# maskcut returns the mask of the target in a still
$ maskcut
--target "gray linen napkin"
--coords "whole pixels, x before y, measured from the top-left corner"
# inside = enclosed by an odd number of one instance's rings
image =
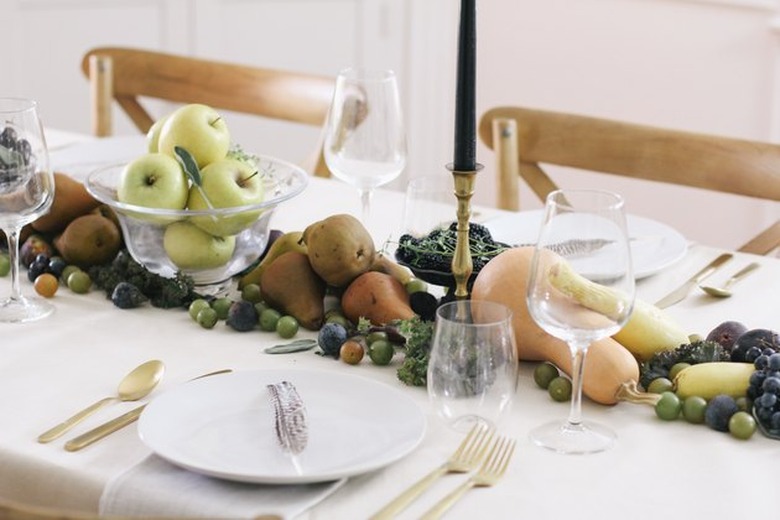
[[[239,519],[262,517],[292,519],[328,496],[341,486],[347,479],[329,482],[299,485],[264,485],[235,482],[208,477],[178,467],[155,455],[151,455],[138,464],[114,478],[106,485],[101,496],[99,510],[101,515],[138,516],[178,516]]]

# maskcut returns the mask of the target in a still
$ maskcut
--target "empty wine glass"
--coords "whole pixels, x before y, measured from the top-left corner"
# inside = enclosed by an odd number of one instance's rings
[[[497,427],[510,409],[517,386],[518,366],[511,310],[502,304],[488,301],[457,300],[440,306],[437,311],[434,336],[432,343],[427,375],[427,387],[430,400],[440,417],[456,431],[468,432],[475,424],[482,424],[488,427]]]
[[[28,298],[21,294],[19,275],[19,234],[24,225],[32,222],[49,210],[54,197],[54,178],[49,166],[48,155],[43,131],[35,102],[27,99],[9,98],[0,98],[0,227],[6,236],[11,267],[12,285],[11,296],[0,303],[0,322],[25,322],[45,317],[53,311],[53,305],[37,297]]]
[[[452,222],[457,220],[457,200],[454,194],[453,178],[442,175],[428,175],[412,178],[406,186],[402,226],[402,233],[410,234],[415,237],[421,237],[427,235],[436,229],[448,228]]]
[[[593,190],[559,190],[550,193],[546,200],[544,217],[534,255],[526,296],[529,313],[538,325],[548,333],[567,342],[572,354],[572,393],[569,417],[565,423],[555,422],[541,426],[531,431],[531,439],[537,444],[557,452],[582,454],[602,451],[614,445],[616,436],[608,427],[583,421],[581,416],[582,378],[587,350],[592,342],[609,336],[619,331],[629,318],[634,305],[635,285],[622,198],[617,194]]]
[[[363,222],[367,224],[370,216],[370,203],[373,189],[390,182],[400,175],[406,163],[406,141],[396,76],[391,70],[369,70],[349,68],[340,72],[337,78],[335,90],[327,121],[324,144],[324,159],[334,176],[358,188],[361,199]]]

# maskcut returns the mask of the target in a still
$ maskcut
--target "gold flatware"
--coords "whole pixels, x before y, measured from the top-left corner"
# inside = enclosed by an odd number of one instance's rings
[[[164,364],[158,360],[151,360],[140,365],[125,376],[120,383],[117,390],[117,395],[104,398],[77,413],[61,423],[41,434],[37,440],[41,443],[47,443],[59,437],[104,406],[116,400],[123,401],[136,401],[148,395],[158,384],[164,373]]]
[[[485,487],[495,485],[504,475],[514,453],[516,441],[505,437],[499,437],[495,442],[481,468],[464,483],[441,500],[422,516],[420,520],[434,520],[439,518],[448,510],[469,490],[475,487]]]
[[[655,307],[666,308],[683,300],[695,286],[699,284],[707,277],[714,273],[717,269],[728,261],[734,256],[730,253],[725,253],[720,255],[677,288],[667,295],[655,303]]]
[[[436,480],[447,473],[465,473],[473,470],[478,467],[486,452],[488,446],[493,437],[493,431],[485,425],[477,424],[471,430],[448,460],[412,485],[390,502],[378,512],[372,516],[370,520],[386,520],[392,518],[404,509],[423,492]]]
[[[143,404],[124,414],[102,424],[66,442],[64,447],[68,451],[77,451],[92,444],[97,441],[122,428],[134,422],[138,419],[145,408],[147,404]],[[232,372],[232,369],[223,369],[198,376],[192,380],[205,377]]]
[[[716,297],[725,298],[732,296],[731,286],[743,279],[753,271],[760,267],[760,264],[753,262],[748,265],[730,277],[725,283],[723,287],[704,286],[700,285],[699,288],[709,295]]]

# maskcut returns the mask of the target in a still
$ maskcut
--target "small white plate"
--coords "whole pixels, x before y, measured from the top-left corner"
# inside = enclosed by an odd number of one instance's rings
[[[628,214],[627,219],[628,232],[631,239],[631,248],[634,267],[635,278],[640,279],[655,274],[683,258],[687,252],[688,244],[684,236],[674,229],[655,220]],[[494,240],[513,245],[532,245],[536,243],[545,210],[534,210],[514,213],[489,220],[483,223],[490,231]]]
[[[374,470],[396,461],[416,448],[425,434],[425,415],[412,399],[390,386],[361,377],[326,371],[292,370],[259,370],[237,372],[192,381],[165,393],[150,403],[140,417],[138,428],[142,441],[159,456],[177,465],[202,474],[236,481],[271,484],[307,483],[334,480]],[[274,411],[266,386],[287,380],[294,384],[307,410],[308,443],[303,452],[294,457],[279,448],[275,431]]]

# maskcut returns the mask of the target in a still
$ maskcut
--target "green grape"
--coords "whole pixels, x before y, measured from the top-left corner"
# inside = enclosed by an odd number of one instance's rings
[[[228,316],[229,309],[232,304],[232,300],[226,297],[222,297],[216,299],[211,302],[211,306],[216,312],[219,320],[226,320]]]
[[[7,254],[0,254],[0,276],[4,277],[8,275],[10,271],[10,260]]]
[[[707,401],[703,398],[699,396],[689,396],[683,401],[682,408],[682,415],[687,422],[695,424],[700,424],[704,423],[706,406],[707,406]]]
[[[259,303],[262,299],[261,290],[258,284],[249,284],[244,286],[241,292],[242,299],[248,301],[252,303]]]
[[[752,415],[744,411],[739,411],[734,413],[729,420],[728,427],[730,434],[736,438],[746,440],[752,436],[756,430],[756,422]]]
[[[541,389],[548,389],[551,381],[560,375],[557,367],[550,363],[545,362],[538,364],[534,371],[534,381]]]
[[[667,391],[662,393],[660,398],[655,406],[655,413],[660,419],[670,421],[675,420],[679,417],[682,407],[682,402],[676,394],[670,391]]]
[[[673,390],[673,383],[670,379],[663,377],[658,377],[651,382],[648,386],[647,391],[649,393],[657,394],[661,394],[664,392]]]
[[[378,339],[373,342],[369,343],[368,352],[369,357],[374,364],[382,366],[388,365],[394,356],[395,350],[392,344],[385,339]]]
[[[70,274],[67,279],[67,285],[72,292],[79,294],[83,294],[88,293],[92,285],[92,281],[87,273],[81,270],[77,270]]]
[[[282,316],[279,312],[272,308],[267,308],[260,314],[259,319],[259,325],[261,329],[267,332],[271,332],[276,331],[277,326],[278,322]]]
[[[570,380],[563,376],[558,376],[551,380],[547,389],[549,394],[556,401],[561,402],[570,401],[572,390],[572,385]]]
[[[287,315],[279,318],[277,321],[275,329],[279,336],[285,339],[289,339],[295,336],[299,329],[299,324],[297,320],[292,316]]]
[[[196,316],[196,320],[199,325],[204,328],[209,329],[213,328],[219,320],[218,321],[217,311],[209,306],[205,307],[200,309]]]
[[[210,308],[210,304],[206,299],[199,298],[192,301],[188,308],[188,312],[191,318],[195,321],[197,321],[198,314],[202,309],[206,308]]]

